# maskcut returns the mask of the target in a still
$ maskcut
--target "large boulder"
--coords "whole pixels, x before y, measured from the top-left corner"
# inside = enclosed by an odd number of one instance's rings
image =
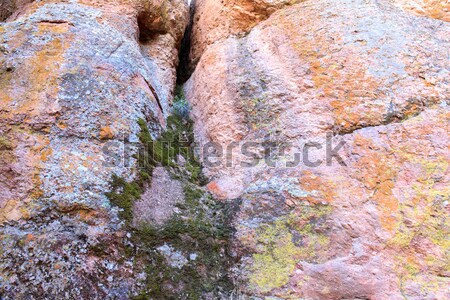
[[[174,92],[179,45],[188,21],[188,7],[184,0],[170,1],[49,1],[34,2],[18,9],[5,23],[0,23],[0,222],[1,249],[0,254],[0,296],[9,299],[58,296],[69,298],[126,298],[136,284],[131,267],[119,254],[123,249],[120,221],[105,194],[110,190],[110,182],[113,175],[129,180],[136,177],[136,144],[141,128],[138,123],[139,119],[145,120],[155,137],[165,126]],[[95,244],[104,244],[110,257],[95,257]],[[124,160],[117,154],[126,155]]]
[[[220,40],[206,48],[191,78],[185,85],[186,96],[191,104],[196,138],[204,154],[205,172],[213,179],[208,186],[211,192],[225,201],[238,198],[242,204],[235,225],[234,255],[238,258],[234,273],[238,287],[246,295],[294,299],[448,299],[449,228],[448,111],[450,93],[448,56],[450,25],[443,21],[412,14],[392,1],[305,1],[304,2],[280,9],[254,27],[246,36]],[[294,154],[301,154],[300,162],[292,164]]]
[[[337,135],[347,134],[361,128],[399,122],[415,115],[429,107],[448,102],[450,90],[448,78],[447,49],[449,27],[448,23],[406,13],[387,2],[345,1],[336,5],[324,0],[316,3],[305,2],[280,10],[254,28],[245,38],[234,37],[212,44],[203,55],[194,73],[185,86],[187,96],[193,107],[192,117],[195,122],[196,138],[202,147],[211,141],[225,149],[232,142],[244,143],[248,141],[276,139],[278,143],[290,144],[290,148],[301,147],[305,142],[324,137],[327,132]],[[206,169],[207,174],[216,179],[218,188],[224,183],[223,193],[229,193],[228,199],[239,196],[239,191],[253,179],[251,175],[257,168],[242,168],[239,163],[243,158],[239,150],[234,147],[232,167],[226,167],[225,155],[219,166],[209,165]],[[226,186],[226,182],[241,182],[233,187]]]

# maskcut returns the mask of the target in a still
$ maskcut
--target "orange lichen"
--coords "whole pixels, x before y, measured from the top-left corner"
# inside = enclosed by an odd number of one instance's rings
[[[23,114],[29,118],[35,116],[48,113],[49,102],[57,98],[57,94],[59,90],[58,78],[60,74],[59,68],[64,60],[64,54],[69,45],[71,39],[67,32],[69,26],[65,23],[57,24],[39,23],[34,34],[37,38],[40,36],[50,36],[53,38],[40,50],[35,52],[33,56],[22,63],[15,72],[22,75],[20,77],[12,76],[11,72],[1,75],[0,80],[0,84],[4,92],[0,96],[0,105],[9,108],[6,112],[6,117],[11,119],[14,115]],[[19,81],[24,81],[28,83],[25,88],[17,88]],[[22,33],[18,33],[19,37]]]
[[[62,130],[65,130],[67,128],[67,124],[63,123],[64,122],[59,122],[58,124],[57,122],[57,127]]]
[[[115,136],[114,135],[112,128],[108,126],[104,127],[103,126],[100,130],[100,139],[104,140],[111,139]]]
[[[34,240],[35,240],[35,238],[33,234],[30,233],[26,235],[25,242],[30,242]]]
[[[314,204],[323,203],[331,203],[335,196],[334,188],[335,189],[334,185],[330,180],[326,180],[310,171],[304,171],[300,179],[299,180],[301,189],[309,193],[307,196],[302,198],[302,200],[307,201]]]
[[[397,172],[393,167],[387,156],[378,151],[372,140],[365,138],[360,135],[355,135],[355,143],[360,146],[364,154],[353,167],[359,171],[356,176],[365,186],[371,192],[370,199],[379,205],[380,213],[380,221],[383,228],[388,231],[393,231],[396,224],[396,215],[398,211],[399,203],[392,191],[397,173]]]
[[[211,181],[207,186],[208,191],[216,197],[216,198],[221,199],[225,199],[227,198],[227,194],[226,191],[224,191],[216,181]]]
[[[385,105],[376,104],[373,100],[380,98],[380,88],[382,84],[367,72],[367,63],[362,53],[354,53],[359,50],[346,47],[335,53],[330,54],[330,50],[336,44],[342,43],[342,37],[334,35],[332,41],[325,35],[316,35],[312,37],[298,32],[298,25],[287,16],[278,26],[282,26],[283,32],[288,35],[294,49],[302,60],[310,65],[310,75],[316,89],[323,92],[317,96],[322,98],[330,104],[335,118],[335,126],[344,131],[350,131],[358,127],[361,123],[370,124],[380,122],[385,112]],[[309,17],[303,22],[310,22],[315,17]],[[302,24],[302,26],[314,26],[310,24]]]
[[[46,34],[49,32],[63,34],[61,33],[66,33],[69,29],[69,24],[67,23],[50,23],[44,22],[38,24],[38,30],[39,34]]]
[[[44,149],[41,153],[41,159],[42,161],[46,161],[48,158],[53,152],[54,151],[50,148],[46,148],[48,149]]]
[[[395,0],[395,3],[409,11],[413,12],[414,14],[427,16],[432,18],[439,19],[445,21],[450,22],[450,4],[448,0],[407,0],[409,1],[403,0]]]
[[[35,174],[35,175],[32,180],[34,188],[30,191],[29,198],[30,199],[37,199],[41,198],[44,194],[44,192],[41,187],[42,182],[39,176],[39,174]]]

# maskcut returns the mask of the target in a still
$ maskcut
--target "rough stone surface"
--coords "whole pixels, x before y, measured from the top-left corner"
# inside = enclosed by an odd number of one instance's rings
[[[32,0],[2,0],[0,3],[0,22],[4,21],[12,15],[16,14],[28,4],[34,1]]]
[[[449,71],[447,62],[449,27],[448,23],[405,13],[388,2],[343,1],[338,6],[324,0],[316,3],[305,2],[280,10],[252,30],[247,37],[231,38],[211,45],[202,57],[195,72],[185,87],[187,96],[193,107],[192,117],[195,122],[195,133],[200,146],[212,141],[225,149],[233,142],[240,143],[258,141],[262,143],[277,142],[285,148],[301,148],[304,143],[325,137],[325,133],[342,134],[350,133],[360,128],[401,121],[419,113],[428,107],[448,102],[450,91],[448,79]],[[239,163],[244,160],[237,147],[233,147],[232,167],[224,168],[227,157],[222,156],[221,166],[207,168],[207,174],[216,179],[217,186],[229,199],[239,196],[245,185],[252,181],[252,174],[260,168],[242,168]]]
[[[162,225],[168,221],[177,211],[176,205],[184,203],[184,194],[182,182],[171,178],[170,174],[162,167],[158,167],[153,171],[152,178],[151,187],[146,190],[139,201],[136,202],[134,206],[134,223],[136,227],[143,224],[149,224]]]
[[[428,0],[320,0],[316,1],[258,0],[194,0],[193,31],[183,39],[191,44],[191,64],[197,68],[182,91],[175,87],[180,46],[189,16],[185,0],[9,0],[0,2],[0,53],[0,299],[307,299],[316,300],[361,299],[450,299],[450,170],[450,90],[448,1]],[[216,159],[203,157],[204,175],[195,156],[192,127],[199,147],[214,143]],[[300,154],[300,161],[292,165],[293,155]],[[118,157],[125,152],[125,165]]]
[[[0,207],[9,207],[0,212],[0,222],[26,215],[28,209],[23,206],[32,206],[35,198],[56,202],[59,206],[81,204],[94,208],[107,206],[107,200],[103,193],[108,190],[108,182],[113,173],[126,177],[133,175],[123,165],[117,164],[106,167],[109,157],[102,152],[123,139],[132,143],[137,141],[137,134],[140,129],[136,122],[138,118],[146,119],[155,129],[164,124],[169,111],[175,80],[176,55],[165,56],[176,51],[176,44],[180,39],[180,29],[173,38],[166,38],[171,33],[162,33],[154,38],[160,49],[168,49],[152,56],[137,39],[139,31],[137,16],[141,9],[138,4],[126,3],[120,5],[108,2],[95,2],[90,6],[74,3],[40,1],[35,3],[14,21],[3,24],[0,28],[2,54],[0,64],[1,87],[0,106],[3,153],[2,173]]]
[[[404,8],[406,10],[418,15],[421,15],[443,20],[449,22],[450,20],[450,2],[446,0],[394,0],[394,3],[400,7]]]
[[[126,239],[115,210],[105,195],[110,189],[112,174],[131,180],[136,177],[136,160],[131,155],[136,152],[139,130],[138,119],[145,119],[152,131],[152,135],[157,136],[165,125],[170,109],[176,79],[177,51],[188,17],[188,7],[184,1],[36,1],[20,8],[4,23],[0,23],[0,222],[1,247],[0,252],[0,299],[47,299],[51,298],[84,299],[128,299],[130,294],[138,290],[138,275],[123,257]],[[111,154],[120,155],[126,145],[126,166]]]
[[[191,43],[190,59],[192,67],[196,65],[202,54],[208,45],[232,35],[244,34],[260,22],[268,18],[275,11],[287,5],[290,5],[301,1],[295,0],[227,0],[223,1],[211,0],[194,0],[194,15],[192,36]]]
[[[242,202],[235,225],[234,254],[238,261],[233,270],[237,287],[246,296],[281,299],[445,299],[449,298],[449,179],[449,105],[450,93],[448,56],[450,25],[434,15],[417,16],[394,1],[321,1],[303,2],[277,11],[253,28],[247,36],[229,38],[210,45],[204,52],[191,79],[185,85],[186,95],[192,107],[196,138],[201,146],[211,143],[224,150],[231,145],[258,141],[251,153],[259,164],[248,167],[240,163],[253,161],[241,153],[239,146],[233,146],[232,156],[220,156],[218,165],[205,165],[205,173],[213,179],[208,185],[211,192],[223,200],[238,198]],[[303,161],[295,167],[285,166],[295,152],[302,154],[306,143],[317,143],[308,151],[310,163]],[[342,165],[334,156],[331,165],[327,165],[327,133],[331,134],[330,148],[345,143],[339,151]],[[323,162],[317,166],[310,165],[319,160]]]
[[[243,204],[237,221],[236,250],[242,258],[235,275],[242,280],[248,295],[271,295],[286,299],[302,297],[309,299],[422,299],[430,298],[443,299],[449,298],[448,282],[449,254],[448,235],[450,231],[448,215],[449,211],[449,166],[448,146],[449,114],[447,109],[427,109],[426,111],[404,122],[362,129],[336,139],[345,142],[341,155],[347,166],[334,165],[315,168],[277,169],[260,174],[242,195]],[[315,159],[325,159],[324,155],[318,155]]]

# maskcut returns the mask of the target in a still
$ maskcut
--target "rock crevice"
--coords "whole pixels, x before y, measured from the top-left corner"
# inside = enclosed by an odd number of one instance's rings
[[[334,1],[242,0],[195,0],[189,5],[183,0],[97,0],[55,1],[8,0],[0,2],[0,299],[269,299],[449,299],[449,166],[448,147],[450,91],[448,55],[450,30],[447,1],[359,0]],[[206,146],[217,145],[215,163],[201,159]]]

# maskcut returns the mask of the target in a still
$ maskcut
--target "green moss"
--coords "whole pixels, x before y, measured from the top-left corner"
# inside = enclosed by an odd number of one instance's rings
[[[225,273],[229,263],[226,255],[228,240],[231,234],[231,229],[228,223],[230,219],[230,212],[224,214],[224,209],[214,210],[217,206],[212,198],[194,185],[186,185],[185,192],[186,202],[180,206],[181,213],[173,217],[160,228],[148,225],[134,231],[132,243],[139,244],[141,249],[154,249],[163,244],[169,244],[173,247],[187,256],[193,252],[198,256],[195,261],[191,261],[181,269],[171,267],[157,251],[152,250],[144,256],[147,274],[146,287],[138,299],[201,299],[202,294],[206,292],[216,292],[220,289],[231,289],[232,285]],[[177,286],[182,286],[182,295],[176,294],[166,287],[166,283]]]
[[[132,234],[131,241],[134,247],[128,247],[126,251],[137,267],[144,265],[147,276],[142,293],[134,299],[201,299],[204,293],[232,289],[232,284],[226,275],[229,262],[227,253],[228,241],[232,233],[230,224],[232,210],[230,206],[215,200],[200,187],[205,183],[201,165],[196,159],[193,149],[194,142],[192,133],[193,125],[187,114],[175,112],[167,120],[167,130],[162,133],[158,139],[153,139],[145,121],[141,119],[137,121],[140,127],[139,140],[142,145],[137,156],[140,176],[131,183],[115,175],[111,182],[112,191],[107,195],[112,204],[121,208],[120,217],[125,220],[129,230]],[[140,198],[145,186],[149,185],[153,171],[156,166],[164,166],[172,176],[184,183],[185,202],[179,204],[179,212],[162,226],[147,224],[138,228],[132,228],[131,223],[133,216],[133,204]],[[156,249],[167,243],[186,256],[193,253],[197,254],[197,259],[190,262],[181,269],[171,267]],[[186,106],[182,90],[178,89],[174,102],[182,107]],[[179,155],[184,157],[185,164],[179,165],[176,161]]]
[[[13,149],[13,145],[11,141],[7,138],[2,136],[0,136],[0,150],[11,150]]]
[[[134,202],[139,199],[142,193],[142,189],[137,182],[128,183],[124,179],[114,175],[111,183],[112,191],[106,194],[112,204],[120,208],[119,217],[120,217],[127,222],[132,222],[133,206]]]

